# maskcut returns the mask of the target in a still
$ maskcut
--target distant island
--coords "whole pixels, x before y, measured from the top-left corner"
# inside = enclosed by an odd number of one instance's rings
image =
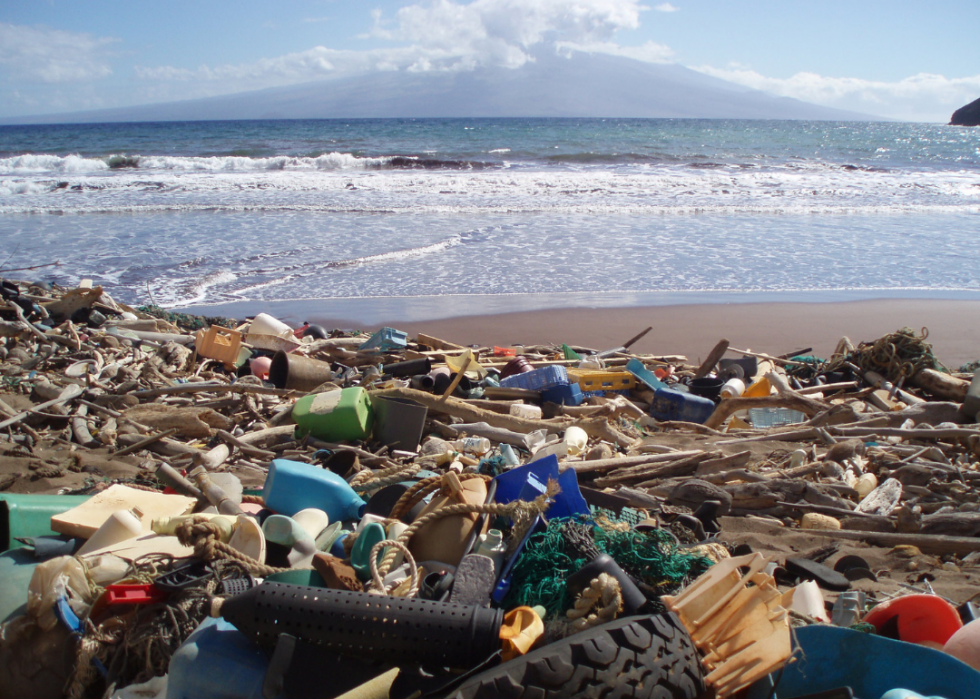
[[[751,89],[674,64],[654,64],[617,56],[576,52],[566,57],[543,51],[534,60],[517,69],[490,67],[454,72],[378,72],[194,100],[70,113],[6,119],[2,123],[72,123],[276,119],[358,118],[564,117],[766,119],[853,121],[876,121],[882,117],[828,108]]]
[[[978,99],[956,110],[953,114],[949,125],[966,126],[980,126],[980,97]]]

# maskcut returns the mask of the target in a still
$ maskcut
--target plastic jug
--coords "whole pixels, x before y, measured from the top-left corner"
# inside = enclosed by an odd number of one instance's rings
[[[668,388],[658,388],[655,393],[649,411],[653,418],[663,421],[682,421],[700,424],[705,422],[715,410],[714,402],[706,398]]]
[[[298,426],[298,431],[328,441],[342,441],[363,439],[371,433],[374,420],[374,414],[369,394],[360,385],[306,396],[298,400],[292,410],[292,416]]]
[[[316,508],[325,511],[330,521],[358,519],[363,515],[366,504],[342,477],[333,472],[309,464],[283,459],[275,459],[271,463],[263,491],[263,497],[267,507],[280,514],[291,516],[304,509]]]
[[[228,622],[221,619],[208,618],[204,620],[178,649],[170,660],[166,699],[263,699],[263,685],[268,663],[267,657],[259,647]]]

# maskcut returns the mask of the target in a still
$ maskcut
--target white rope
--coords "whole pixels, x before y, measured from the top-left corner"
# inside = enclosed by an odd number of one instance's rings
[[[621,612],[623,607],[621,590],[619,582],[612,576],[606,573],[601,573],[598,577],[592,580],[589,587],[583,590],[575,602],[574,608],[565,612],[575,633],[612,620]],[[595,613],[591,613],[594,608],[598,608]]]

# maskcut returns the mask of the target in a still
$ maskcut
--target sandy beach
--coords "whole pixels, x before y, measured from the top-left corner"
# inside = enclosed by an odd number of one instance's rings
[[[387,325],[414,335],[421,331],[455,343],[485,346],[521,344],[564,343],[601,350],[619,346],[650,325],[654,329],[631,349],[638,353],[687,355],[692,361],[707,354],[719,339],[728,338],[732,347],[780,355],[809,347],[816,356],[828,356],[843,335],[856,343],[873,340],[906,326],[918,332],[926,326],[937,358],[953,371],[966,363],[980,359],[980,300],[902,299],[888,299],[811,303],[789,302],[729,303],[588,308],[584,307],[547,309],[444,318],[431,309],[432,319],[424,319],[426,308],[407,319],[398,315],[384,316],[384,298],[367,315],[377,322],[367,322],[362,318],[330,314],[331,300],[280,301],[268,304],[257,302],[192,307],[186,312],[227,315],[238,319],[264,311],[296,326],[307,320],[328,328],[374,329]]]

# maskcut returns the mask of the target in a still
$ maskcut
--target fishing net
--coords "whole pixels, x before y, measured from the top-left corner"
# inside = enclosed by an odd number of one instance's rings
[[[200,316],[172,312],[155,305],[138,306],[137,310],[157,318],[171,322],[185,330],[196,330],[206,328],[212,325],[216,325],[229,328],[234,328],[240,323],[235,320],[222,317]]]
[[[643,532],[625,528],[600,526],[596,521],[584,518],[550,520],[545,530],[531,536],[512,571],[512,584],[504,605],[544,606],[548,618],[558,618],[575,603],[566,586],[567,578],[601,553],[608,553],[638,585],[650,601],[659,605],[658,595],[675,593],[710,567],[711,561],[703,557],[684,553],[670,534],[659,530]]]

